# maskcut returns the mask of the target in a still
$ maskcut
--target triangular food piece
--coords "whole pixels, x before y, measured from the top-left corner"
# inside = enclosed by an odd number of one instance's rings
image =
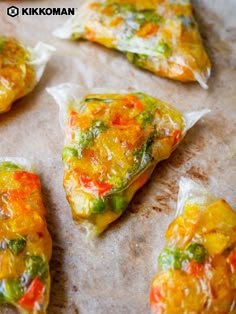
[[[31,167],[25,160],[19,159],[0,159],[0,243],[1,247],[0,254],[0,304],[10,304],[18,308],[19,312],[23,314],[45,314],[49,299],[50,285],[49,262],[51,257],[52,243],[45,219],[45,209],[42,200],[39,177],[32,171]]]
[[[77,15],[71,19],[63,26],[53,33],[60,38],[85,39],[99,43],[107,47],[116,49],[125,53],[129,61],[133,63],[137,66],[151,71],[158,75],[185,82],[192,81],[198,81],[203,88],[207,88],[206,82],[210,75],[211,65],[207,54],[205,50],[198,30],[198,26],[193,14],[193,8],[189,0],[152,0],[148,1],[138,0],[114,0],[96,1],[86,0],[79,9]]]
[[[35,86],[40,79],[43,73],[46,64],[49,59],[54,48],[48,45],[39,42],[34,48],[26,48],[13,37],[0,36],[0,113],[9,111],[13,102],[29,93]]]
[[[186,118],[174,108],[155,98],[140,92],[116,92],[96,89],[82,94],[79,87],[67,83],[48,90],[60,105],[63,118],[62,122],[65,126],[65,146],[63,152],[63,160],[65,165],[64,180],[64,186],[68,200],[72,208],[74,220],[85,226],[90,236],[99,234],[121,215],[127,207],[135,192],[146,183],[158,162],[169,157],[171,153],[177,146],[190,126],[196,122],[206,111],[190,114]]]
[[[189,179],[181,177],[178,204],[177,216],[169,226],[166,233],[166,246],[162,251],[158,258],[159,270],[151,285],[150,299],[152,314],[193,313],[235,313],[236,307],[236,213],[226,201],[217,198],[209,194],[203,187]]]

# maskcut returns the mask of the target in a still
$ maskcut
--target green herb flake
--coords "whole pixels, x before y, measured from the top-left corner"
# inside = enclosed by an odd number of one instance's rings
[[[3,289],[3,294],[5,295],[5,299],[10,303],[13,303],[20,299],[23,295],[24,294],[24,290],[20,279],[12,278],[10,279],[8,279],[4,280]]]
[[[3,36],[1,37],[0,38],[0,52],[2,52],[3,51],[5,46],[7,42],[7,38]]]
[[[42,279],[47,275],[49,270],[47,262],[41,257],[39,256],[27,256],[25,259],[26,272],[25,273],[26,277],[31,280],[35,278],[35,277],[39,277]]]
[[[148,22],[152,23],[159,24],[163,21],[163,17],[157,14],[158,13],[154,10],[147,9],[145,10],[141,10],[137,11],[136,18],[136,20],[142,23],[142,22],[144,23]]]
[[[136,150],[134,153],[135,160],[135,164],[133,168],[134,172],[139,171],[143,169],[149,164],[153,161],[154,157],[152,155],[152,146],[154,142],[154,135],[152,135],[141,148],[137,149]]]
[[[140,113],[136,118],[136,120],[141,126],[146,127],[151,124],[153,120],[153,116],[150,112],[146,111],[144,111]]]
[[[88,103],[91,102],[99,102],[108,103],[112,103],[113,101],[113,99],[107,98],[108,99],[104,98],[104,99],[102,98],[88,97],[89,98],[85,98],[84,102]]]
[[[107,128],[106,124],[102,121],[98,120],[99,121],[96,121],[93,125],[91,129],[91,131],[94,137],[95,138],[105,131],[107,130]]]
[[[2,162],[0,165],[0,171],[10,171],[21,170],[21,168],[17,165],[13,163],[9,162]]]

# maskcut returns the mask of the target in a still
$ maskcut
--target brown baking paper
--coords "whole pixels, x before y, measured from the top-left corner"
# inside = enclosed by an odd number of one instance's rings
[[[65,16],[20,16],[13,18],[7,16],[6,9],[11,5],[22,7],[77,7],[80,2],[76,0],[56,0],[28,1],[0,1],[0,25],[2,34],[15,36],[26,45],[33,46],[38,41],[42,41],[58,48],[47,65],[44,75],[34,91],[24,98],[16,102],[9,113],[0,115],[0,156],[18,156],[33,159],[42,182],[44,201],[47,211],[47,221],[53,240],[53,255],[51,263],[52,285],[50,303],[48,309],[48,314],[142,314],[149,313],[149,287],[156,271],[157,257],[164,244],[164,232],[175,214],[179,179],[182,175],[190,177],[207,187],[209,191],[217,196],[226,198],[232,207],[236,208],[236,92],[236,55],[235,18],[236,4],[234,0],[217,0],[213,1],[201,0],[193,1],[200,28],[213,64],[213,69],[208,91],[202,90],[197,83],[184,84],[157,77],[148,72],[140,70],[128,63],[122,54],[89,42],[74,42],[59,40],[51,35],[52,31],[69,18]],[[212,111],[189,131],[182,143],[169,159],[158,165],[149,182],[137,193],[125,214],[99,238],[89,243],[72,220],[71,212],[62,187],[63,165],[60,157],[63,146],[63,133],[59,124],[57,105],[44,89],[65,82],[74,83],[88,87],[105,87],[119,89],[133,89],[148,93],[174,106],[182,112],[208,108]],[[11,307],[1,307],[0,314],[17,313]]]

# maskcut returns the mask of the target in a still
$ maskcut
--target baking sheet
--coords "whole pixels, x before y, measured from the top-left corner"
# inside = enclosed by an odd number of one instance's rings
[[[186,175],[205,185],[213,193],[228,200],[230,204],[236,208],[236,108],[236,24],[235,20],[236,4],[235,0],[228,0],[226,5],[224,0],[209,1],[205,0],[193,1],[200,28],[213,63],[212,76],[209,81],[209,88],[206,92],[196,83],[184,84],[156,77],[148,72],[137,69],[126,61],[121,54],[88,42],[68,42],[52,37],[51,32],[68,18],[64,16],[22,16],[11,18],[6,15],[6,8],[12,5],[23,7],[78,7],[80,2],[76,0],[8,1],[0,1],[0,25],[2,34],[15,36],[27,45],[34,45],[38,40],[54,45],[57,50],[47,67],[41,82],[33,92],[26,97],[16,102],[10,112],[0,115],[0,156],[21,156],[35,159],[42,184],[44,201],[47,211],[48,226],[53,239],[53,255],[51,263],[52,284],[50,304],[48,308],[48,314],[140,314],[149,313],[149,287],[156,270],[157,256],[164,245],[164,232],[174,216],[178,189],[178,181],[181,175]],[[89,242],[72,221],[70,209],[65,197],[62,186],[63,166],[60,155],[63,145],[63,134],[58,122],[58,108],[53,99],[46,93],[45,88],[65,82],[83,84],[89,87],[133,88],[148,93],[174,105],[183,112],[205,108],[209,108],[213,111],[192,129],[170,159],[159,164],[149,182],[134,198],[126,213],[97,240]],[[2,307],[0,313],[17,313],[14,309],[7,307]]]

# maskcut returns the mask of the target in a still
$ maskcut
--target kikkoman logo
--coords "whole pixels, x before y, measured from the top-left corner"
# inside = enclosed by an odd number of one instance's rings
[[[19,15],[75,15],[75,8],[19,8],[15,6],[12,6],[7,9],[7,14],[12,17],[15,17]]]

